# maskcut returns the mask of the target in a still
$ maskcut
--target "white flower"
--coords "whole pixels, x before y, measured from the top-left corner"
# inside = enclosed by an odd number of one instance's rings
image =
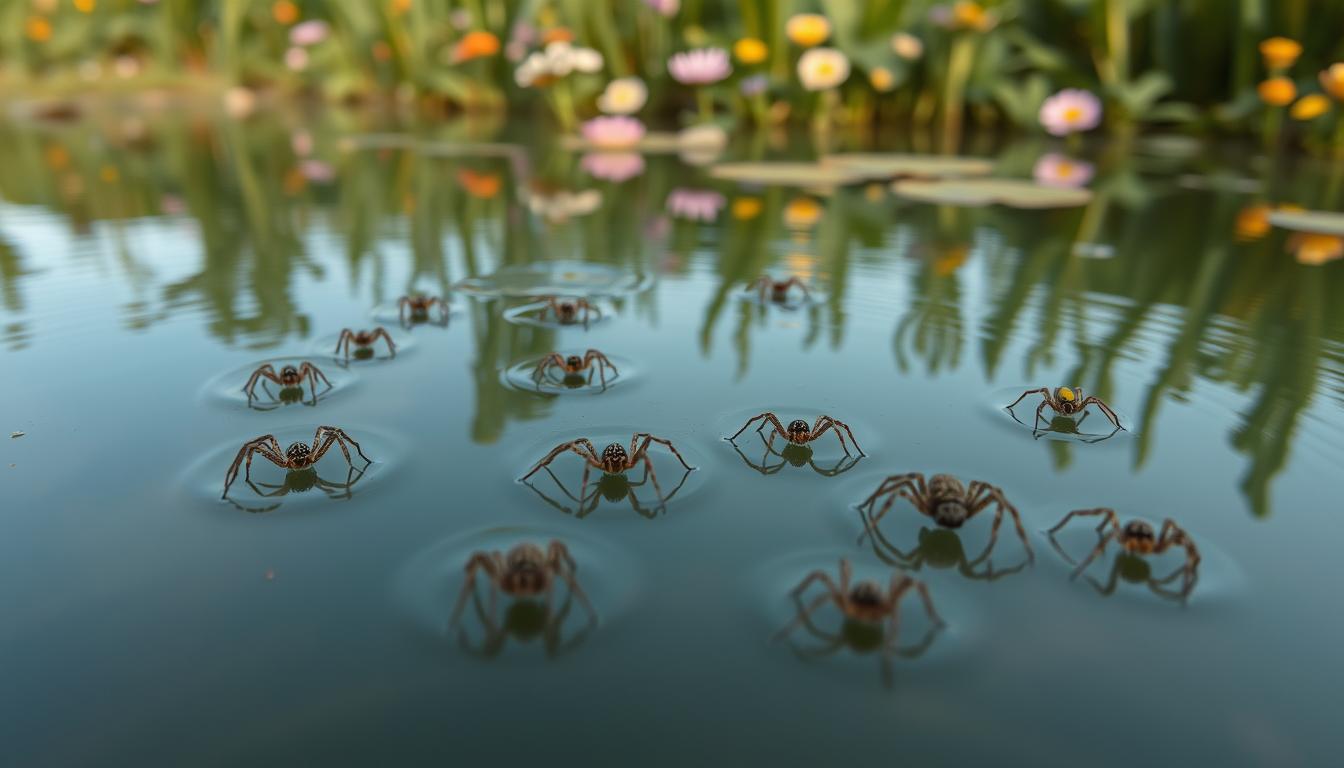
[[[599,98],[597,104],[602,111],[609,114],[626,115],[633,114],[642,108],[647,100],[648,92],[644,83],[638,77],[627,77],[614,80],[608,84],[606,88]]]
[[[891,39],[891,47],[894,53],[903,59],[911,61],[919,59],[923,55],[924,47],[922,41],[917,37],[905,32],[896,32]]]
[[[595,73],[601,71],[604,61],[600,53],[592,48],[579,47],[572,50],[572,66],[574,70],[585,73]]]
[[[831,48],[812,48],[803,53],[798,62],[798,75],[805,89],[812,91],[826,90],[838,86],[846,80],[850,73],[850,62],[841,51]]]
[[[553,41],[542,51],[534,51],[525,58],[515,71],[514,77],[519,86],[526,87],[542,82],[565,77],[575,71],[590,73],[600,71],[603,65],[602,55],[592,48],[576,47],[565,41]]]

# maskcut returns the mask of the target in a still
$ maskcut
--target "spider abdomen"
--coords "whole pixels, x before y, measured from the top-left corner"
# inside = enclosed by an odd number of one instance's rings
[[[945,498],[934,502],[932,516],[937,524],[945,528],[955,529],[961,527],[969,517],[969,510],[960,498],[954,499]]]

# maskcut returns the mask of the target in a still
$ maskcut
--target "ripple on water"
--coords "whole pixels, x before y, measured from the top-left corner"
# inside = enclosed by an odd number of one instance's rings
[[[353,344],[349,345],[350,355],[348,361],[344,355],[335,352],[342,333],[337,332],[318,337],[310,346],[314,354],[343,367],[393,360],[413,350],[416,346],[416,340],[407,333],[394,327],[382,325],[385,330],[395,346],[395,352],[390,351],[384,339],[378,338],[370,348],[371,352],[366,355],[359,355]],[[350,330],[355,331],[364,330],[373,331],[374,327],[366,328],[351,326]]]
[[[534,297],[550,295],[595,296],[613,296],[638,292],[652,286],[652,276],[609,265],[575,261],[559,260],[507,266],[488,276],[463,279],[456,287],[464,293],[481,297]]]
[[[1206,605],[1230,599],[1244,587],[1244,574],[1232,558],[1196,532],[1191,532],[1201,557],[1196,580],[1182,601],[1183,581],[1179,576],[1166,585],[1152,583],[1180,571],[1185,559],[1185,549],[1174,548],[1159,556],[1142,557],[1127,555],[1115,541],[1075,580],[1076,588],[1090,598],[1116,597],[1131,602],[1176,607]],[[1041,531],[1043,556],[1037,557],[1063,578],[1070,578],[1077,564],[1087,557],[1100,540],[1095,523],[1076,519],[1051,537],[1047,531]],[[1121,517],[1122,524],[1134,518]],[[1160,530],[1160,525],[1154,525],[1154,530]]]
[[[602,366],[600,361],[594,360],[587,371],[577,374],[564,374],[558,367],[548,367],[543,376],[537,377],[537,366],[547,358],[535,358],[506,368],[502,373],[502,380],[505,384],[521,391],[550,395],[584,394],[591,395],[600,394],[618,385],[623,385],[631,379],[635,372],[630,360],[617,356],[606,356],[612,366]],[[562,357],[573,355],[584,356],[584,350],[559,351]]]
[[[556,319],[553,311],[549,311],[549,304],[543,301],[532,302],[504,310],[502,314],[507,321],[517,324],[553,329],[572,328],[586,329],[608,322],[614,318],[615,310],[604,302],[594,300],[589,302],[593,308],[585,322],[580,309],[579,319],[573,322],[565,323]]]
[[[1028,390],[1039,389],[1035,386],[1005,387],[986,392],[981,401],[982,408],[993,411],[1000,423],[1005,423],[1038,439],[1044,439],[1088,444],[1113,443],[1131,439],[1135,436],[1134,428],[1137,422],[1124,411],[1107,402],[1123,428],[1116,428],[1100,409],[1093,404],[1080,413],[1068,416],[1054,412],[1048,406],[1042,411],[1039,426],[1033,426],[1036,410],[1044,396],[1037,394],[1029,395],[1010,410],[1007,406]]]
[[[847,676],[870,675],[877,681],[889,681],[880,650],[885,640],[886,627],[846,621],[838,609],[827,600],[811,614],[815,630],[802,623],[790,627],[800,613],[791,591],[816,569],[825,572],[839,587],[839,561],[847,556],[853,568],[852,586],[862,580],[875,581],[885,593],[896,569],[865,559],[854,559],[849,551],[817,550],[795,553],[771,560],[752,572],[745,582],[746,596],[761,618],[763,638],[771,639],[781,652],[817,664],[824,664]],[[941,583],[928,586],[933,605],[947,625],[939,628],[928,618],[916,593],[912,591],[901,601],[899,634],[896,653],[889,658],[896,677],[909,668],[925,668],[948,664],[968,651],[978,623],[973,606],[957,587]],[[801,596],[804,607],[827,593],[823,583],[813,582]]]
[[[453,317],[463,311],[445,296],[442,312],[437,304],[424,315],[419,318],[403,311],[397,302],[378,304],[369,312],[372,320],[391,329],[396,327],[408,332],[418,327],[448,327]]]
[[[531,495],[539,508],[548,508],[576,518],[615,517],[643,519],[678,513],[678,508],[684,506],[687,498],[700,490],[705,483],[706,463],[689,441],[674,433],[661,433],[654,436],[670,440],[693,470],[686,470],[673,454],[663,446],[652,444],[648,453],[653,469],[653,476],[647,476],[643,463],[623,475],[607,475],[596,469],[590,470],[587,489],[582,488],[585,462],[578,454],[566,451],[526,480],[520,479],[557,445],[579,438],[588,438],[599,456],[609,444],[617,443],[628,452],[635,428],[619,426],[577,428],[566,433],[554,433],[543,441],[533,441],[517,458],[519,484]],[[660,506],[654,484],[656,478],[667,504]]]
[[[786,311],[800,310],[806,307],[825,304],[828,297],[826,286],[821,282],[805,283],[805,288],[794,286],[790,288],[785,301],[779,302],[773,300],[769,293],[763,298],[760,286],[750,283],[737,292],[738,299],[744,302],[759,306],[771,307]],[[787,277],[770,276],[772,280],[787,280]]]
[[[511,663],[522,660],[545,660],[578,650],[631,605],[639,592],[639,571],[634,561],[620,550],[592,538],[542,527],[510,526],[476,530],[441,540],[410,557],[394,576],[391,596],[419,634],[437,648],[483,657],[507,657]],[[501,630],[492,635],[481,615],[490,616],[490,584],[484,572],[479,572],[475,591],[468,594],[456,623],[452,619],[466,583],[465,567],[475,552],[499,552],[506,556],[511,548],[527,541],[545,549],[552,540],[562,541],[575,561],[577,582],[593,608],[591,615],[565,584],[557,585],[549,613],[544,599],[510,598],[500,593],[494,624]]]
[[[365,494],[388,477],[400,461],[400,442],[385,433],[360,426],[336,423],[355,440],[372,463],[366,467],[355,451],[351,451],[354,473],[335,444],[311,471],[288,472],[258,454],[254,457],[251,475],[255,488],[248,485],[242,469],[230,488],[227,499],[220,499],[226,475],[241,446],[258,435],[239,435],[237,439],[215,446],[185,470],[185,483],[193,494],[213,504],[227,505],[250,512],[271,512],[280,508],[311,507],[328,502],[346,501]],[[324,422],[317,421],[307,424],[281,426],[271,431],[283,451],[296,441],[311,446],[317,425]]]
[[[357,375],[348,369],[330,365],[320,354],[307,357],[282,357],[257,361],[233,368],[209,380],[202,389],[203,395],[212,400],[236,406],[243,406],[262,411],[278,410],[290,406],[314,406],[325,402],[335,395],[352,387],[357,382]],[[271,365],[277,374],[286,364],[299,368],[305,361],[314,366],[326,377],[328,384],[317,378],[315,397],[312,380],[306,379],[301,387],[284,389],[263,377],[259,378],[254,391],[256,396],[249,399],[243,388],[257,368],[267,364]]]

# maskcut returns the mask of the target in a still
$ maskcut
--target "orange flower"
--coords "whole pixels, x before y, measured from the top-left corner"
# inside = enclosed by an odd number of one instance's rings
[[[748,65],[758,64],[765,60],[768,54],[768,49],[765,43],[757,38],[745,37],[736,41],[733,47],[734,56],[742,63]]]
[[[1344,239],[1338,236],[1312,233],[1300,233],[1290,238],[1287,245],[1290,252],[1294,253],[1296,260],[1300,263],[1308,265],[1320,265],[1341,258],[1344,254]]]
[[[967,0],[960,0],[953,5],[951,12],[951,21],[954,28],[978,31],[987,31],[993,26],[994,20],[978,3]]]
[[[1236,217],[1235,232],[1237,239],[1244,241],[1256,240],[1267,234],[1270,228],[1269,214],[1271,209],[1268,205],[1256,204],[1242,209]]]
[[[891,70],[885,67],[879,66],[869,70],[869,77],[870,83],[875,90],[884,93],[892,90],[895,86],[895,80],[894,75]]]
[[[1320,84],[1336,100],[1344,101],[1344,63],[1336,63],[1319,73]]]
[[[1284,71],[1293,65],[1302,52],[1302,46],[1296,41],[1283,37],[1273,37],[1260,42],[1259,49],[1267,68],[1272,71]]]
[[[459,63],[478,58],[492,56],[498,53],[500,49],[500,39],[490,31],[476,30],[467,33],[459,39],[453,50],[452,60]]]
[[[755,197],[745,196],[734,199],[731,208],[731,214],[733,218],[742,221],[754,219],[761,213],[763,207],[761,199]]]
[[[387,61],[391,59],[392,55],[392,50],[390,45],[384,40],[378,40],[373,43],[371,47],[371,52],[376,61]]]
[[[1259,96],[1263,102],[1271,106],[1280,107],[1286,106],[1296,98],[1296,86],[1290,78],[1280,76],[1268,79],[1259,84],[1258,89]]]
[[[409,11],[412,5],[412,0],[392,0],[392,7],[394,14],[399,16]]]
[[[64,170],[69,164],[70,157],[66,149],[60,145],[52,145],[46,149],[45,155],[48,165],[54,170]]]
[[[300,11],[296,4],[290,0],[278,0],[271,8],[273,18],[279,23],[286,26],[294,23],[300,18]]]
[[[30,40],[37,42],[44,42],[50,39],[52,32],[52,27],[50,22],[46,18],[39,16],[31,16],[26,20],[25,27],[25,33]]]
[[[96,9],[96,0],[74,0],[73,4],[76,9],[85,14],[90,14]]]
[[[1295,120],[1305,121],[1314,119],[1326,113],[1330,108],[1330,100],[1322,94],[1309,94],[1298,100],[1291,108],[1290,114]]]
[[[465,168],[458,171],[457,178],[458,182],[471,196],[482,199],[491,199],[498,194],[502,186],[502,180],[499,175],[491,173],[481,173]]]
[[[563,27],[552,27],[544,31],[541,36],[541,40],[544,45],[553,42],[572,42],[575,38],[574,33],[567,28]]]

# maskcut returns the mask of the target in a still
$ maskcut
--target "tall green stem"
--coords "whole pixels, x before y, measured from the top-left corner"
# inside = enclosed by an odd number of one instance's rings
[[[960,140],[964,110],[965,88],[973,65],[976,42],[973,32],[962,32],[954,38],[949,58],[943,105],[943,151],[954,151]]]

